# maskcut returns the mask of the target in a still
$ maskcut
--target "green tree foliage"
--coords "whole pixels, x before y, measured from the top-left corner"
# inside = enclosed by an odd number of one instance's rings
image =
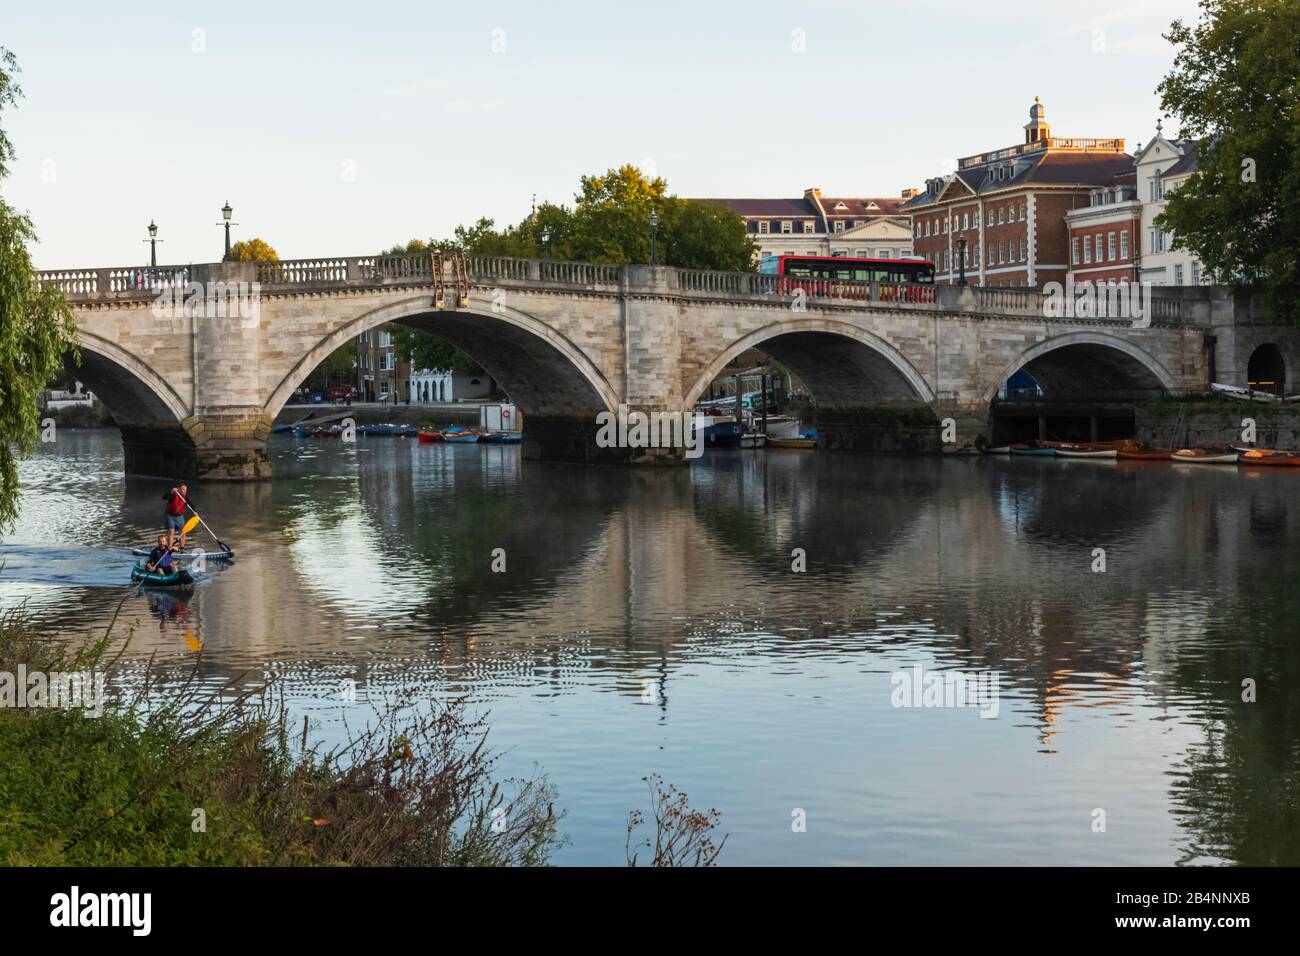
[[[627,165],[598,175],[582,176],[574,207],[545,203],[519,224],[498,230],[493,219],[481,218],[471,226],[457,226],[452,237],[442,241],[413,239],[384,251],[385,255],[421,253],[437,249],[468,254],[581,261],[609,264],[649,263],[651,256],[650,213],[658,215],[657,248],[659,262],[681,268],[754,271],[756,247],[739,215],[710,202],[685,200],[668,194],[663,178],[649,178],[635,166]],[[428,332],[390,326],[400,350],[414,355],[414,368],[450,369],[471,374],[482,370],[464,351]]]
[[[1300,318],[1291,294],[1300,282],[1300,42],[1300,0],[1201,0],[1201,18],[1194,26],[1175,20],[1166,36],[1178,49],[1172,71],[1158,86],[1163,108],[1181,121],[1180,136],[1198,140],[1198,171],[1168,197],[1166,211],[1156,224],[1173,232],[1176,246],[1191,251],[1216,278],[1265,290],[1288,318]]]
[[[40,418],[36,403],[39,393],[63,372],[65,356],[76,353],[76,332],[72,311],[59,290],[39,284],[28,247],[37,240],[31,220],[0,199],[0,533],[13,525],[18,509],[17,457],[29,453],[39,436]],[[13,53],[0,47],[0,115],[5,107],[15,105],[21,91],[12,78],[19,70]],[[0,180],[7,176],[15,153],[9,140],[0,126]]]
[[[236,242],[231,247],[231,257],[232,261],[249,262],[279,261],[279,256],[275,249],[259,238],[254,238],[249,240]]]
[[[303,384],[310,388],[324,388],[336,385],[356,383],[356,364],[357,348],[355,338],[335,350],[308,375]]]

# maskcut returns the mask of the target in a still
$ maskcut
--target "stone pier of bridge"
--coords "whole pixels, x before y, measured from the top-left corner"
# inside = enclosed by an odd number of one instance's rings
[[[1300,360],[1295,330],[1271,325],[1257,302],[1218,287],[1155,290],[1146,319],[1055,316],[1043,293],[1026,289],[820,282],[756,274],[468,256],[457,269],[428,254],[192,265],[184,267],[53,270],[41,276],[66,294],[76,314],[82,363],[73,372],[100,396],[121,426],[128,474],[247,481],[270,476],[267,442],[276,416],[307,375],[336,349],[387,323],[401,323],[442,336],[474,357],[524,414],[524,457],[541,460],[662,462],[683,460],[681,449],[610,449],[597,445],[598,415],[606,411],[689,412],[736,357],[756,348],[791,370],[811,395],[821,446],[827,450],[936,452],[989,440],[991,407],[1010,375],[1025,368],[1048,394],[1182,394],[1207,390],[1213,366],[1218,381],[1245,385],[1256,349],[1270,344],[1289,366]]]

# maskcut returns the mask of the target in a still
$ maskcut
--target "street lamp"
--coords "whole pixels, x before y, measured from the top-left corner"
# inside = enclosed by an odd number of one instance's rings
[[[227,200],[221,211],[223,216],[223,222],[217,225],[224,225],[225,231],[225,252],[223,257],[223,261],[231,261],[230,225],[238,225],[238,223],[232,223],[231,219],[233,211]]]
[[[549,227],[543,227],[540,234],[543,247],[543,259],[549,260],[549,243],[551,234]]]
[[[651,266],[657,265],[657,228],[659,219],[656,211],[652,210],[649,216],[649,222],[651,229]]]
[[[967,238],[963,236],[958,239],[959,253],[959,285],[963,286],[967,285],[965,271],[967,249]]]
[[[146,240],[141,240],[148,242],[151,247],[151,268],[156,268],[156,243],[162,241],[156,239],[158,228],[152,219],[147,229],[150,238]]]

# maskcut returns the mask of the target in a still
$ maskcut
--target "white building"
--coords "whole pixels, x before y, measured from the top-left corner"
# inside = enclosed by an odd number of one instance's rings
[[[1195,143],[1188,140],[1170,140],[1163,137],[1161,123],[1157,123],[1157,136],[1143,148],[1139,147],[1135,157],[1137,195],[1142,204],[1140,233],[1141,255],[1138,266],[1138,280],[1160,286],[1201,285],[1211,282],[1197,259],[1187,249],[1173,249],[1173,234],[1156,227],[1155,220],[1165,209],[1167,195],[1184,182],[1197,170]]]
[[[745,220],[748,232],[759,248],[759,257],[771,255],[844,256],[859,258],[899,258],[912,256],[912,236],[910,218],[899,211],[900,204],[914,195],[915,190],[906,190],[900,198],[878,198],[864,197],[826,198],[817,187],[808,189],[798,199],[708,199],[734,211]]]
[[[453,376],[450,372],[423,369],[412,371],[410,381],[410,402],[415,403],[453,402]]]

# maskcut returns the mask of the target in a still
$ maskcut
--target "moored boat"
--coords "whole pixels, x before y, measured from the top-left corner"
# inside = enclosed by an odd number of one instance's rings
[[[522,435],[518,432],[490,432],[479,436],[478,443],[499,444],[515,444],[522,442]]]
[[[740,444],[740,448],[763,448],[767,441],[767,436],[761,433],[749,433],[741,435]]]
[[[1034,442],[1036,443],[1013,443],[1010,447],[1010,454],[1014,456],[1049,457],[1056,457],[1056,448],[1050,445]]]
[[[1079,458],[1116,458],[1118,449],[1114,447],[1102,446],[1095,444],[1080,444],[1062,443],[1055,446],[1056,455],[1060,457]]]
[[[815,450],[817,445],[816,440],[808,438],[776,438],[769,435],[765,446],[780,449],[796,449]]]
[[[440,431],[432,430],[427,430],[421,429],[418,434],[418,442],[421,444],[435,443],[443,440],[443,436]]]
[[[704,432],[706,446],[710,448],[739,448],[743,432],[743,427],[741,423],[734,421],[720,421],[706,425]]]
[[[177,588],[192,586],[194,582],[192,575],[185,569],[177,568],[168,574],[156,571],[147,571],[143,564],[136,564],[131,571],[131,581],[152,587]]]
[[[455,425],[443,431],[443,441],[450,443],[477,443],[480,437],[480,433],[474,430],[468,430]]]
[[[1239,463],[1243,464],[1275,466],[1300,467],[1300,451],[1269,449],[1248,449],[1239,452]]]
[[[1011,450],[1011,445],[1001,445],[999,446],[987,446],[983,449],[983,453],[987,455],[1003,455],[1010,454]]]
[[[1238,461],[1239,455],[1234,449],[1224,449],[1185,448],[1174,451],[1171,456],[1171,460],[1182,462],[1209,464],[1234,464]]]
[[[1119,449],[1116,456],[1120,459],[1129,460],[1159,460],[1166,461],[1170,459],[1173,453],[1173,449],[1164,449],[1141,446],[1134,446]]]

